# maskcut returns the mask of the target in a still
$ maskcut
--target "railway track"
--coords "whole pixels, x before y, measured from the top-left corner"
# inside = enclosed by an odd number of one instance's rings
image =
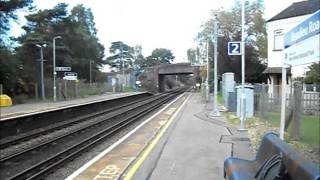
[[[0,158],[1,179],[40,179],[49,173],[54,171],[70,161],[96,145],[97,144],[118,132],[129,124],[141,118],[147,114],[175,97],[182,92],[182,89],[170,92],[156,95],[118,106],[102,112],[96,113],[91,116],[82,117],[80,121],[74,122],[74,120],[67,123],[62,123],[61,125],[42,133],[49,134],[56,133],[58,134],[39,143],[33,144],[28,147],[13,153],[5,155]],[[32,137],[41,136],[41,132],[27,138],[17,139],[18,142],[11,142],[11,144],[23,143],[28,142],[33,140]],[[8,145],[7,148],[13,147],[16,145]]]
[[[105,110],[92,113],[79,117],[72,118],[55,124],[44,128],[38,129],[34,131],[18,136],[13,137],[0,141],[0,149],[3,149],[13,145],[28,141],[37,137],[42,136],[67,127],[81,123],[88,120],[89,118],[93,119],[92,118],[100,116],[125,107],[132,105],[141,101],[143,101],[152,98],[152,96],[147,96],[149,97],[144,97],[128,102],[110,107],[105,109]],[[2,157],[0,154],[0,162],[2,161]]]

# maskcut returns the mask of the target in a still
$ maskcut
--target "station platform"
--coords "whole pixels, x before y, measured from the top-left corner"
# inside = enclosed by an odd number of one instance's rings
[[[139,180],[143,179],[162,180],[168,179],[173,180],[177,179],[192,180],[197,179],[201,180],[212,179],[223,179],[223,165],[226,158],[232,156],[249,159],[253,158],[250,148],[250,143],[245,132],[237,131],[237,129],[227,124],[223,117],[208,118],[212,108],[212,102],[204,103],[199,93],[187,92],[180,96],[172,102],[168,104],[129,133],[117,142],[69,176],[66,180],[77,179],[75,180],[98,179],[112,179]]]
[[[34,113],[46,111],[72,106],[76,106],[82,104],[84,104],[112,99],[138,94],[144,93],[146,92],[128,92],[124,93],[114,93],[116,94],[108,93],[100,95],[96,95],[84,98],[74,99],[64,101],[48,102],[37,102],[33,103],[19,104],[8,107],[0,107],[0,119],[19,116]]]

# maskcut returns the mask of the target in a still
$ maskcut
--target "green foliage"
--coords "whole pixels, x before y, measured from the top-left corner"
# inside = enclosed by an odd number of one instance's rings
[[[33,0],[1,0],[0,3],[0,35],[1,33],[0,41],[0,45],[3,46],[5,45],[8,37],[7,38],[7,33],[10,29],[10,24],[11,20],[17,20],[18,18],[17,14],[17,10],[22,9],[28,9],[29,11],[33,9],[32,2],[33,4]]]
[[[134,92],[134,91],[133,87],[129,86],[125,86],[123,90],[123,92]]]
[[[235,6],[232,10],[212,11],[212,16],[206,23],[202,25],[202,31],[198,33],[197,40],[201,42],[211,39],[213,32],[213,27],[214,21],[218,21],[219,31],[223,36],[218,38],[218,74],[222,74],[226,72],[234,72],[236,80],[240,80],[241,74],[241,60],[240,56],[229,56],[227,53],[227,43],[231,41],[241,41],[241,4]],[[245,49],[246,55],[245,59],[246,71],[246,81],[251,83],[264,81],[265,77],[262,73],[266,67],[265,60],[267,56],[267,36],[266,32],[265,21],[263,18],[263,0],[255,1],[245,5],[245,15],[246,19],[245,23],[246,33],[246,44]],[[210,42],[209,51],[209,55],[213,60],[213,46]]]
[[[313,64],[309,66],[309,71],[306,72],[305,83],[311,84],[312,83],[320,84],[320,62],[316,63],[313,63]]]
[[[112,42],[112,44],[109,50],[109,52],[113,55],[107,58],[107,64],[111,65],[113,67],[117,68],[118,70],[127,69],[133,66],[134,56],[133,57],[134,52],[134,48],[133,48],[126,44],[121,41],[116,41],[118,42]]]
[[[173,54],[170,50],[163,48],[158,48],[153,50],[151,55],[147,57],[145,63],[144,61],[144,66],[147,67],[163,64],[170,64],[174,59],[175,58]]]
[[[13,50],[1,44],[0,64],[1,76],[1,83],[3,84],[5,92],[9,92],[11,95],[24,93],[31,94],[30,90],[38,80],[39,76],[39,62],[36,60],[40,58],[40,50],[35,44],[45,44],[48,46],[43,48],[43,52],[45,61],[44,66],[45,77],[52,77],[53,71],[53,37],[60,36],[63,38],[55,40],[56,48],[56,66],[68,66],[72,67],[72,71],[77,72],[80,79],[85,79],[89,81],[90,63],[92,66],[92,78],[94,82],[99,80],[104,82],[104,78],[101,78],[102,74],[98,69],[105,63],[104,59],[104,48],[96,36],[97,31],[95,27],[94,18],[90,8],[86,8],[82,5],[78,5],[72,8],[71,13],[67,12],[68,5],[64,3],[60,3],[51,9],[40,10],[26,16],[27,22],[23,28],[26,33],[17,38],[17,40],[20,46]],[[32,1],[25,1],[11,0],[0,3],[15,3],[29,2],[24,6],[16,6],[19,7],[29,7]],[[10,17],[2,16],[8,12],[1,12],[1,21],[5,20],[9,22]],[[11,18],[15,18],[14,9],[8,13],[13,13]],[[62,78],[63,73],[58,72],[58,78]],[[5,25],[1,24],[2,32]]]
[[[4,47],[1,47],[0,50],[0,56],[1,54],[0,63],[0,84],[3,84],[4,93],[10,95],[12,95],[14,92],[16,84],[17,81],[18,83],[18,76],[17,78],[19,67],[19,62],[15,58],[12,53],[11,51]]]
[[[302,115],[300,131],[301,133],[301,141],[310,145],[315,145],[320,142],[320,135],[319,137],[320,131],[320,120],[318,116],[306,115]],[[275,127],[280,127],[280,113],[276,112],[269,112],[259,121],[265,121],[269,123],[271,125]],[[291,128],[293,128],[290,126],[288,131],[291,132]]]
[[[188,60],[190,63],[195,62],[197,57],[196,58],[197,54],[197,50],[192,48],[189,48],[187,51],[187,56]]]
[[[164,64],[169,64],[173,61],[175,57],[174,57],[172,52],[170,52],[172,51],[164,48],[158,48],[154,50],[153,49],[151,56],[149,56],[148,55],[147,60],[151,60],[157,63]]]

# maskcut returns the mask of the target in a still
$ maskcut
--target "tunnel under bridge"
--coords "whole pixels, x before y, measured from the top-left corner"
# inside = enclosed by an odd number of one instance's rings
[[[161,92],[165,91],[166,81],[165,77],[171,75],[187,75],[192,74],[192,82],[190,82],[193,86],[195,83],[198,76],[199,78],[199,68],[194,66],[191,66],[190,63],[181,63],[177,64],[165,64],[157,66],[146,68],[142,79],[142,83],[146,89],[147,90],[153,92]]]

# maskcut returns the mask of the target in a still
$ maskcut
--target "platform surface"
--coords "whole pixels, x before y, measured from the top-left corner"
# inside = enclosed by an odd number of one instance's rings
[[[74,99],[64,101],[50,102],[37,102],[33,103],[19,104],[8,107],[0,107],[0,116],[2,120],[2,118],[13,117],[18,116],[26,114],[38,112],[54,109],[77,105],[82,104],[98,101],[99,101],[118,98],[122,97],[127,96],[143,93],[144,92],[128,92],[124,93],[121,93],[96,95],[84,98]]]
[[[183,109],[175,120],[175,122],[167,132],[160,143],[155,148],[132,178],[132,179],[137,180],[143,179],[162,180],[168,179],[173,180],[190,180],[223,179],[223,163],[225,159],[231,155],[231,144],[220,142],[222,135],[231,135],[224,125],[224,122],[220,119],[212,119],[208,118],[209,111],[207,111],[205,105],[201,100],[200,94],[191,94],[190,98]]]
[[[156,180],[192,180],[223,179],[223,166],[224,160],[232,155],[242,158],[246,158],[250,157],[249,142],[234,142],[238,139],[243,139],[244,134],[239,134],[230,127],[223,117],[209,118],[212,103],[204,103],[199,93],[186,93],[172,103],[163,108],[140,127],[119,142],[110,147],[94,159],[83,166],[73,174],[66,179],[68,180],[75,179],[79,180],[94,179],[108,179],[141,180],[147,179]]]

